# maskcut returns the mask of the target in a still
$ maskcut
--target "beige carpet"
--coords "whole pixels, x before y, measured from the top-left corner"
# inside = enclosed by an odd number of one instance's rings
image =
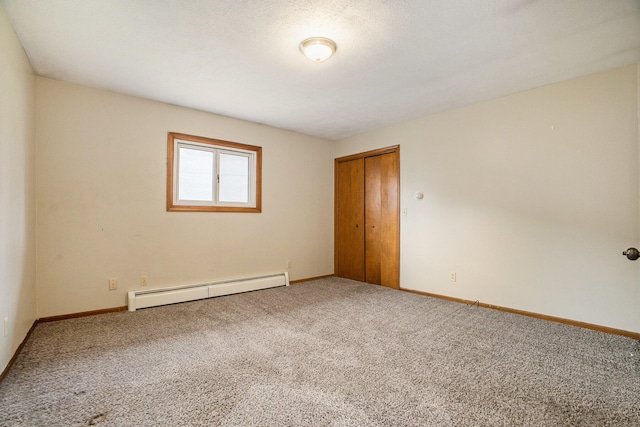
[[[38,325],[0,387],[0,426],[535,426],[640,426],[640,349],[637,341],[625,338],[486,309],[449,302],[341,279],[332,278],[280,288],[150,309],[47,323]]]

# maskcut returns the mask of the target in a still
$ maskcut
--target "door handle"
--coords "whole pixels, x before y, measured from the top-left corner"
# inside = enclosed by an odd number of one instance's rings
[[[632,247],[623,252],[622,254],[626,256],[628,259],[633,261],[638,259],[639,257],[640,259],[640,251],[637,249]]]

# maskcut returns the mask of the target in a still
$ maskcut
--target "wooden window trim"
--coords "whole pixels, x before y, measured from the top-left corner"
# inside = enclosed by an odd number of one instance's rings
[[[167,146],[167,175],[166,198],[166,207],[167,211],[178,212],[232,212],[255,213],[261,213],[262,191],[262,147],[215,139],[173,132],[169,132]],[[174,161],[175,151],[175,139],[220,147],[224,147],[255,152],[255,207],[221,206],[202,206],[180,205],[174,204]]]

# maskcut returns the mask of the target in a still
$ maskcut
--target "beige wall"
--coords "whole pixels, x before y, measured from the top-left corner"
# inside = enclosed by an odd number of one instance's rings
[[[401,206],[407,209],[407,216],[401,217],[401,287],[473,300],[632,331],[640,332],[640,300],[639,261],[630,262],[620,253],[630,246],[639,247],[639,173],[638,86],[637,65],[626,67],[561,83],[419,119],[341,141],[336,146],[335,157],[395,144],[401,144]],[[449,272],[457,271],[457,283],[449,282]],[[419,201],[412,197],[417,190],[426,196]]]
[[[34,135],[35,77],[20,43],[2,7],[0,7],[0,373],[4,369],[36,319],[35,272],[35,204]],[[7,318],[7,335],[4,337],[3,322]]]
[[[138,289],[141,275],[148,275],[149,288],[198,283],[226,278],[285,271],[287,259],[292,261],[291,280],[333,274],[333,201],[332,142],[242,121],[38,77],[37,82],[37,148],[38,316],[43,317],[126,305],[126,290]],[[166,139],[169,131],[229,140],[263,147],[263,210],[262,214],[240,213],[200,213],[166,212]],[[118,278],[118,291],[108,291],[108,278]]]

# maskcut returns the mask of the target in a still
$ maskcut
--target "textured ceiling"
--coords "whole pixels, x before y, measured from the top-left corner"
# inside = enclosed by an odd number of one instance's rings
[[[640,0],[363,0],[357,1],[327,0],[0,0],[6,11],[38,75],[216,113],[335,140],[421,116],[640,61]],[[298,51],[298,43],[311,36],[331,37],[339,47],[334,57],[319,65],[308,60]]]

